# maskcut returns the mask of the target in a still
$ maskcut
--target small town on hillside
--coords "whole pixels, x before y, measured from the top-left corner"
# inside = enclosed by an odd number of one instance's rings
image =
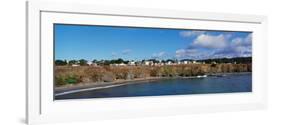
[[[96,61],[98,60],[88,61],[84,59],[78,60],[56,60],[55,63],[58,66],[62,66],[66,65],[74,67],[81,66],[102,66],[106,65],[113,66],[162,66],[177,65],[196,64],[213,64],[222,63],[231,64],[235,64],[238,62],[236,61],[231,60],[227,59],[224,59],[224,61],[220,61],[223,59],[218,59],[200,60],[186,60],[188,59],[182,60],[174,60],[170,59],[164,60],[160,60],[152,59],[139,61],[129,60],[131,61],[126,61],[120,58],[119,59],[113,60],[104,60]],[[241,59],[237,61],[239,62],[237,63],[242,63],[246,61],[241,61]],[[247,59],[246,57],[244,60]],[[248,62],[247,60],[246,62]]]
[[[122,59],[122,61],[114,63],[109,62],[109,65],[112,66],[157,66],[172,65],[189,64],[205,64],[205,62],[198,62],[194,60],[192,61],[177,61],[169,60],[171,61],[166,61],[156,60],[158,61],[152,60],[134,61],[133,60],[129,61],[123,61]],[[108,63],[104,60],[98,62],[94,61],[89,61],[85,60],[81,59],[83,60],[73,61],[75,60],[66,61],[65,65],[67,64],[74,67],[79,66],[96,66],[105,65]],[[60,65],[59,60],[57,60],[56,63],[58,65]],[[212,62],[215,63],[217,62]]]

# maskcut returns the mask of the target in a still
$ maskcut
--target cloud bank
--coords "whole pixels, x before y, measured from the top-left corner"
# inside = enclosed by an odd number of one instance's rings
[[[188,37],[200,35],[205,33],[207,31],[181,31],[180,34],[180,36],[184,37]]]
[[[247,57],[252,56],[252,34],[250,33],[245,37],[235,35],[235,36],[230,35],[232,34],[222,32],[218,34],[207,34],[207,32],[199,31],[198,32],[192,31],[188,31],[184,32],[180,32],[179,35],[185,38],[190,38],[190,35],[191,36],[195,37],[191,43],[190,45],[186,46],[186,48],[178,49],[175,53],[175,57],[179,59],[185,58],[194,59],[198,59],[217,58],[222,58],[243,57]]]
[[[202,34],[198,36],[193,43],[194,46],[205,48],[212,49],[216,49],[223,48],[227,46],[227,44],[225,36],[221,34],[216,36],[209,35],[203,34]]]

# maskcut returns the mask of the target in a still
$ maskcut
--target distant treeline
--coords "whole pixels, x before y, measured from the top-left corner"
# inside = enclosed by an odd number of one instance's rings
[[[69,65],[78,64],[82,66],[87,65],[88,63],[88,61],[84,59],[79,59],[81,60],[69,60],[71,61],[63,60],[55,60],[55,65],[61,66],[65,65]],[[124,60],[120,58],[119,59],[105,60],[92,60],[91,63],[95,63],[100,65],[104,65],[117,64],[122,64],[120,63],[128,64],[129,61]]]
[[[183,62],[184,61],[192,61],[203,62],[207,64],[211,64],[215,62],[216,63],[228,63],[245,64],[252,63],[252,57],[236,57],[234,58],[225,58],[207,59],[200,60],[184,59],[180,60],[172,59],[161,60],[161,62],[164,63],[170,62],[174,63],[179,61]],[[95,63],[99,65],[105,65],[116,64],[120,64],[122,63],[127,64],[131,61],[135,61],[133,60],[124,60],[120,58],[119,59],[105,60],[97,60],[95,59],[89,62]],[[68,65],[78,64],[82,66],[88,64],[88,60],[82,59],[78,60],[68,60],[70,61],[64,60],[55,60],[55,65],[59,66]],[[160,61],[160,60],[152,59],[148,59],[146,60],[136,61],[136,63],[142,63],[146,61],[151,61],[154,63],[159,63]]]
[[[252,63],[252,57],[237,57],[233,58],[221,58],[211,59],[197,60],[199,62],[204,62],[208,64],[211,64],[212,62],[221,63],[233,63],[235,62],[237,64],[243,64]]]

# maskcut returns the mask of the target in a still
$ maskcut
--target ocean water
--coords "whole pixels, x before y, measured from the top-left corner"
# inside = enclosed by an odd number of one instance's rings
[[[252,73],[235,73],[233,74],[227,74],[223,77],[209,76],[205,78],[191,78],[193,79],[179,78],[169,79],[147,82],[143,82],[135,84],[131,84],[120,86],[110,88],[106,88],[97,90],[84,91],[80,92],[57,96],[55,98],[56,100],[67,99],[74,99],[97,98],[121,97],[151,96],[172,95],[198,94],[219,93],[224,93],[247,92],[252,92]]]

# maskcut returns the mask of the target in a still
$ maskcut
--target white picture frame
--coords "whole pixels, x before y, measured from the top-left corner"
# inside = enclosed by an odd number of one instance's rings
[[[105,119],[126,118],[174,115],[183,114],[228,111],[262,109],[266,107],[266,94],[267,82],[266,77],[267,73],[266,64],[266,32],[267,18],[264,16],[217,13],[197,12],[188,12],[172,10],[143,9],[139,8],[111,7],[83,4],[58,3],[50,2],[37,2],[33,1],[26,4],[27,10],[27,32],[26,36],[27,48],[27,64],[26,69],[27,85],[26,118],[28,124],[34,124],[54,122],[93,120]],[[128,26],[154,27],[173,28],[186,28],[215,30],[248,31],[253,32],[253,93],[248,93],[207,94],[199,95],[179,95],[173,96],[125,98],[99,99],[71,100],[54,101],[53,98],[53,41],[53,31],[52,27],[54,23],[85,24],[92,25],[96,24],[103,25]]]

